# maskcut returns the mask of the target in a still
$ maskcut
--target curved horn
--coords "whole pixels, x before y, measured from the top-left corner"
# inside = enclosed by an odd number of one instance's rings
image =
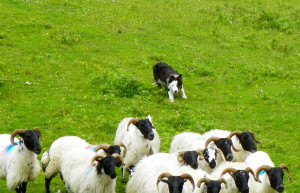
[[[127,125],[127,131],[129,131],[129,128],[130,124],[133,124],[138,122],[140,120],[137,118],[133,118],[130,120],[129,121]]]
[[[218,148],[216,150],[218,154],[222,157],[225,162],[226,160],[226,159],[222,151]]]
[[[185,152],[183,151],[181,152],[179,152],[177,156],[177,160],[180,162],[184,161],[183,160],[183,156]]]
[[[212,181],[208,178],[204,177],[205,178],[201,178],[197,183],[197,187],[200,188],[202,182],[203,183],[204,181],[205,184],[209,182],[210,181]]]
[[[240,151],[238,150],[234,147],[232,140],[230,139],[232,138],[227,137],[230,141],[231,142],[231,146],[233,150],[233,151],[238,152]]]
[[[34,127],[34,129],[38,134],[42,139],[42,135],[40,129],[38,127]]]
[[[114,153],[112,156],[122,162],[123,165],[125,165],[123,161],[123,158],[118,154]]]
[[[16,145],[17,145],[14,141],[14,137],[19,134],[23,134],[27,131],[24,129],[18,129],[16,130],[12,133],[10,138],[11,144]]]
[[[123,158],[124,157],[125,157],[127,150],[126,146],[121,142],[119,142],[115,144],[117,145],[124,148]]]
[[[228,185],[225,179],[223,178],[221,178],[216,181],[218,181],[222,184],[223,182],[225,186],[225,189],[227,189]]]
[[[268,171],[272,168],[270,166],[264,165],[262,167],[261,165],[258,169],[257,167],[256,174],[256,181],[261,183],[260,179],[259,178],[259,174],[262,170],[267,171]]]
[[[244,132],[240,131],[235,131],[231,132],[228,136],[228,138],[231,138],[235,135],[240,135]]]
[[[207,148],[208,147],[209,143],[213,141],[214,142],[219,140],[221,138],[215,137],[210,137],[210,138],[206,140],[205,147],[206,150]]]
[[[255,175],[253,171],[250,167],[248,167],[244,169],[246,171],[252,174],[253,177],[256,181]]]
[[[227,173],[231,173],[229,172],[235,173],[237,170],[234,168],[227,168],[221,173],[220,177]]]
[[[192,185],[193,186],[193,190],[194,192],[195,186],[194,181],[191,175],[184,173],[186,174],[182,174],[181,177],[185,179],[188,179]]]
[[[262,142],[258,141],[255,137],[253,132],[251,131],[248,132],[252,135],[252,136],[255,142],[259,144],[262,144]]]
[[[203,160],[204,158],[203,154],[201,149],[200,149],[195,152],[198,154],[199,158],[199,160]]]
[[[288,179],[289,181],[293,181],[293,180],[290,176],[289,170],[287,166],[284,164],[280,164],[280,166],[279,167],[286,170],[288,174]]]
[[[101,158],[99,159],[103,159],[105,157],[102,155],[97,155],[93,156],[93,157],[90,162],[91,167],[92,166],[95,166],[94,162],[95,160]]]
[[[165,172],[163,173],[158,177],[156,185],[157,187],[157,189],[159,189],[158,186],[160,181],[162,181],[162,179],[166,177],[166,178],[170,178],[168,177],[173,176],[169,173]]]
[[[98,152],[100,149],[107,150],[109,146],[108,145],[104,145],[103,144],[99,145],[95,147],[94,152]]]

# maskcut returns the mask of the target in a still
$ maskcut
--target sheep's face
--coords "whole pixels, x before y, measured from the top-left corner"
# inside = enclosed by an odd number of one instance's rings
[[[168,184],[169,192],[172,193],[181,193],[183,188],[184,183],[188,180],[186,179],[185,179],[180,176],[172,176],[168,177],[168,179],[162,179],[162,182],[164,182]]]
[[[137,123],[134,123],[134,124],[139,130],[144,137],[146,139],[150,140],[150,141],[154,139],[154,133],[152,129],[154,129],[153,125],[152,124],[148,118],[144,119],[140,119]]]
[[[214,142],[218,148],[222,151],[225,157],[226,161],[232,161],[233,157],[233,155],[231,149],[232,143],[228,138],[220,138],[219,140]]]
[[[198,155],[196,151],[186,151],[183,155],[183,157],[182,157],[185,163],[185,164],[190,166],[194,169],[197,169],[198,167]]]
[[[284,190],[283,180],[284,174],[283,169],[279,167],[273,167],[268,171],[266,171],[267,174],[269,178],[270,184],[272,188],[279,192],[283,192]]]
[[[34,152],[34,153],[39,154],[41,151],[41,147],[39,141],[39,134],[34,130],[27,130],[25,133],[21,134],[20,135],[24,141],[24,143],[27,149]]]
[[[206,187],[206,192],[209,193],[219,193],[221,189],[221,182],[213,180],[212,180],[207,183],[205,183]]]
[[[242,170],[238,170],[234,173],[230,173],[230,174],[234,180],[236,185],[238,189],[241,193],[249,193],[249,188],[248,184],[249,176],[249,172]]]
[[[239,140],[242,146],[245,151],[248,151],[253,153],[257,151],[257,147],[254,141],[254,139],[253,134],[252,134],[249,132],[244,132],[240,135],[237,135],[237,137]]]
[[[121,150],[120,146],[116,145],[112,145],[110,146],[105,150],[104,150],[107,155],[118,154],[120,155],[121,151]]]
[[[176,92],[177,94],[180,88],[181,90],[182,86],[182,76],[181,74],[177,76],[170,76],[168,80],[168,90],[172,91],[171,92],[176,94]]]
[[[100,176],[102,173],[102,169],[103,169],[105,174],[110,176],[111,179],[115,179],[116,178],[116,174],[115,167],[120,167],[122,164],[122,162],[114,157],[110,155],[108,155],[102,159],[98,159],[97,161],[99,162],[96,167],[97,172]]]
[[[205,161],[208,163],[210,168],[214,169],[216,166],[216,160],[217,152],[215,148],[211,148],[207,149],[208,148],[204,149],[203,154]]]

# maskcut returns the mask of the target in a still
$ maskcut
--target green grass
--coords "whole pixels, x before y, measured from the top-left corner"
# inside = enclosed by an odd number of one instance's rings
[[[285,192],[300,192],[299,180],[300,176],[300,147],[299,143],[300,131],[300,3],[295,0],[206,1],[152,0],[143,1],[133,0],[121,1],[117,0],[87,1],[1,0],[0,6],[0,133],[11,133],[14,129],[24,128],[31,129],[36,126],[41,128],[44,138],[41,144],[44,152],[48,149],[53,141],[59,137],[67,135],[77,135],[93,144],[101,142],[112,143],[118,123],[125,117],[144,117],[150,114],[161,138],[161,152],[167,152],[173,135],[185,131],[190,131],[202,133],[211,129],[242,130],[253,130],[257,139],[264,142],[258,148],[269,153],[276,166],[285,162],[289,167],[294,181],[290,182],[284,176]],[[165,61],[183,74],[187,100],[177,97],[174,103],[169,103],[166,91],[151,85],[153,81],[152,68],[156,61]],[[43,173],[37,179],[28,185],[28,192],[44,192]],[[58,176],[51,184],[51,192],[65,191]],[[121,184],[119,176],[116,189],[118,193],[125,192],[125,185]],[[5,181],[0,180],[0,192],[8,192]],[[27,80],[32,86],[24,85]]]

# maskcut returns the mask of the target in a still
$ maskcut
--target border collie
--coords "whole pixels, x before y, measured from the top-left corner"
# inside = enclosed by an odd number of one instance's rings
[[[187,99],[187,97],[185,94],[182,83],[182,74],[178,74],[178,72],[174,70],[171,66],[163,62],[157,62],[153,67],[153,73],[155,81],[154,85],[155,84],[156,84],[161,87],[162,86],[166,86],[168,90],[168,93],[170,101],[173,102],[174,100],[174,95],[178,93],[179,89],[181,90],[182,94],[182,98]]]

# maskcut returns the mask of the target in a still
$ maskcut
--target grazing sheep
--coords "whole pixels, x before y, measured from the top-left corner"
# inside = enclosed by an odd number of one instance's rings
[[[95,145],[91,145],[84,140],[79,137],[75,136],[66,136],[59,138],[53,142],[49,150],[44,153],[41,160],[42,164],[42,168],[45,174],[45,185],[46,193],[50,193],[50,183],[53,178],[60,172],[61,166],[61,158],[62,154],[67,152],[73,149],[81,148],[84,149],[88,149],[92,151],[99,151],[98,153],[102,155],[115,153],[120,154],[121,150],[120,148],[121,146],[126,147],[122,144],[118,144],[119,147],[115,146],[100,145],[100,146]]]
[[[99,155],[92,151],[85,149],[74,149],[66,153],[62,154],[61,161],[61,173],[67,190],[72,192],[81,193],[85,193],[89,192],[94,193],[115,193],[116,178],[117,174],[116,173],[115,168],[121,166],[123,162],[121,156],[117,154],[102,156],[104,155]]]
[[[125,177],[125,173],[128,169],[132,167],[144,156],[151,155],[159,152],[160,145],[160,141],[159,136],[156,131],[152,124],[152,119],[149,115],[146,119],[130,118],[125,118],[119,123],[114,141],[114,143],[123,143],[126,147],[127,150],[124,159],[125,166],[124,166],[122,171],[123,175],[123,180]]]
[[[27,182],[32,181],[37,177],[40,171],[40,167],[39,163],[37,159],[37,154],[41,153],[41,147],[39,141],[41,134],[40,129],[36,127],[32,130],[19,129],[14,131],[11,135],[5,134],[0,135],[0,142],[1,140],[0,149],[0,179],[6,179],[8,189],[12,190],[16,190],[17,193],[25,193],[26,191]],[[21,139],[17,142],[15,142],[15,136],[17,135],[21,136]]]
[[[203,138],[200,134],[189,132],[184,132],[174,136],[173,140],[171,144],[169,152],[171,153],[180,151],[184,151],[191,150],[189,151],[201,150],[204,157],[204,160],[199,162],[199,167],[203,170],[209,173],[219,164],[224,160],[225,160],[224,156],[221,150],[217,148],[213,147],[208,148],[205,144],[207,140],[207,139]],[[219,155],[217,158],[217,154],[222,155],[220,156],[224,158],[222,159],[221,160]]]
[[[245,163],[249,165],[255,172],[257,181],[262,182],[257,184],[256,185],[255,189],[250,192],[257,193],[263,192],[266,193],[270,193],[283,192],[284,190],[283,180],[284,174],[283,169],[287,170],[289,180],[292,181],[292,179],[290,176],[288,168],[285,164],[280,164],[280,166],[278,167],[274,167],[274,163],[271,160],[268,154],[262,151],[257,151],[259,152],[254,153],[247,157],[245,161]]]
[[[226,181],[228,184],[228,188],[223,192],[234,193],[239,193],[237,192],[245,193],[249,193],[249,187],[253,188],[256,182],[255,183],[255,178],[254,173],[248,165],[242,162],[223,162],[220,166],[215,169],[210,175],[213,177],[223,177]],[[252,177],[248,174],[252,174]]]
[[[202,135],[205,138],[217,137],[222,138],[230,138],[232,141],[232,149],[235,151],[232,151],[233,155],[233,157],[232,161],[238,162],[242,162],[245,161],[246,157],[253,153],[257,151],[257,147],[255,143],[262,143],[255,139],[253,132],[249,131],[248,132],[236,131],[231,132],[229,131],[215,129],[207,132]]]

